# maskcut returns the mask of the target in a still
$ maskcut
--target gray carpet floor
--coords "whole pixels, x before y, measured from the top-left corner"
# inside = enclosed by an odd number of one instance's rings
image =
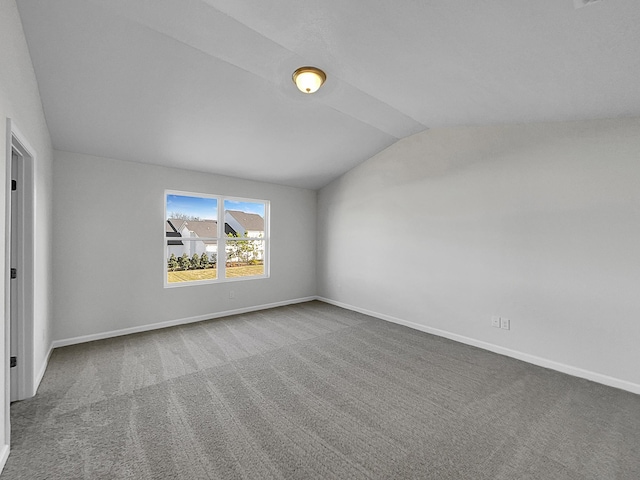
[[[640,479],[640,396],[589,382],[319,302],[312,302],[151,332],[55,349],[37,396],[11,405],[13,447],[1,479],[300,479]]]

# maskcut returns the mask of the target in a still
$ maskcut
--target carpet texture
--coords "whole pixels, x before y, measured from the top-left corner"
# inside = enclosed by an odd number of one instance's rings
[[[205,322],[56,349],[36,397],[11,405],[12,450],[1,479],[465,479],[634,479],[640,479],[640,396],[589,382],[319,302],[312,302]]]

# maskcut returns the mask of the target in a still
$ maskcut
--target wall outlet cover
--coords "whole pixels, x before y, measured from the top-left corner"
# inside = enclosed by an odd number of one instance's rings
[[[510,330],[510,320],[507,318],[501,318],[501,328],[506,330]]]

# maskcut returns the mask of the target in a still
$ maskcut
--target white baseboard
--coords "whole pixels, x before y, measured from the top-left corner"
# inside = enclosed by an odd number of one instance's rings
[[[510,349],[486,342],[408,321],[395,317],[318,296],[318,300],[343,308],[354,311],[431,334],[483,349],[520,360],[525,362],[602,384],[640,395],[640,385],[613,377],[590,371],[533,355]]]
[[[46,370],[51,356],[54,348],[53,343],[52,343],[49,348],[48,352],[34,380],[33,389],[32,395],[36,395],[37,391],[42,380]]]
[[[318,298],[316,296],[294,299],[231,310],[178,319],[146,325],[116,330],[59,340],[55,340],[52,344],[52,348],[56,348],[98,340],[137,333],[149,331],[208,320],[223,317],[251,312],[315,300]]]
[[[10,451],[10,446],[7,444],[5,444],[0,447],[0,473],[1,473],[5,465],[9,455]]]

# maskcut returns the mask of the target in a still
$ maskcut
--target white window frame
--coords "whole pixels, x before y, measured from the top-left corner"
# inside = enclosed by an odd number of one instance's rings
[[[164,287],[169,288],[253,280],[269,278],[270,274],[270,201],[267,200],[192,192],[166,189],[163,197],[164,207],[163,236],[163,259]],[[198,237],[198,241],[215,241],[217,245],[217,261],[216,265],[217,273],[217,279],[196,280],[168,283],[167,250],[169,239],[166,235],[167,209],[167,195],[189,196],[193,197],[208,198],[217,200],[217,237]],[[226,250],[227,236],[225,232],[225,210],[224,201],[232,201],[256,203],[264,204],[265,209],[264,218],[264,233],[260,241],[264,242],[263,265],[263,274],[241,277],[226,278]],[[258,240],[254,237],[246,237],[242,231],[242,236],[235,237],[230,241]]]

